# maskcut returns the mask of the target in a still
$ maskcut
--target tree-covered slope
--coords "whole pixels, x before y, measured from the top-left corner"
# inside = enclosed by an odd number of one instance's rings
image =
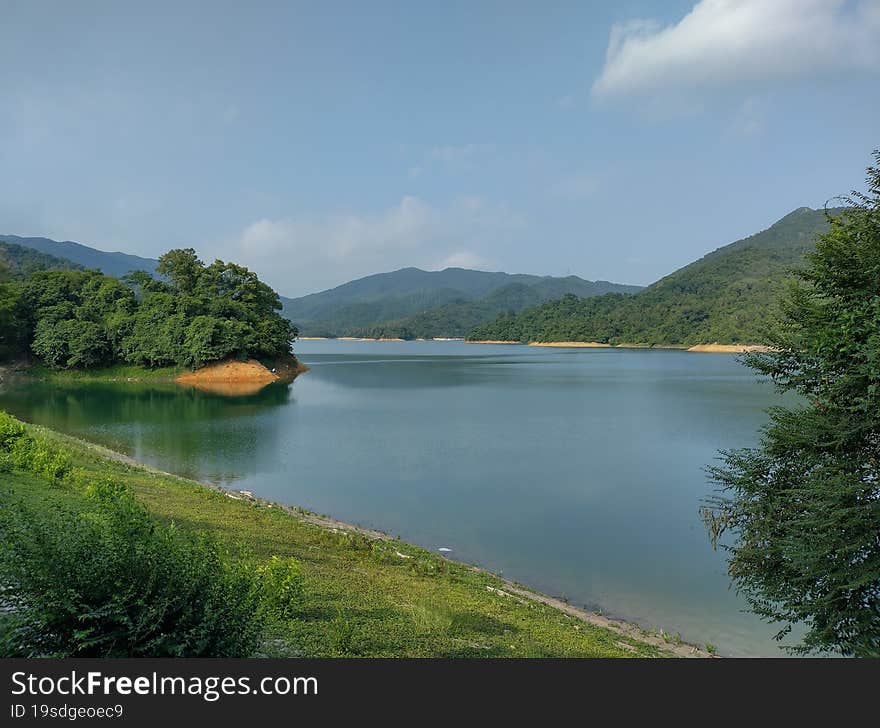
[[[0,283],[0,358],[19,359],[34,355],[53,369],[87,369],[129,364],[151,368],[172,366],[196,368],[228,357],[276,361],[287,357],[297,330],[279,312],[282,306],[277,293],[245,267],[217,260],[206,266],[191,249],[171,250],[159,259],[155,278],[146,272],[132,273],[121,280],[94,270],[39,270],[22,280]]]
[[[586,297],[602,295],[612,291],[638,290],[637,288],[604,282],[588,282],[578,278],[553,279],[542,280],[532,286],[522,283],[511,283],[495,290],[483,297],[472,301],[457,301],[424,311],[409,317],[369,327],[351,332],[360,336],[380,338],[419,338],[464,337],[471,329],[504,313],[512,314],[564,295],[570,295],[572,290],[578,290],[580,296]]]
[[[22,279],[39,270],[77,270],[83,267],[70,260],[43,253],[35,249],[7,242],[0,242],[0,260],[8,264],[12,278]]]
[[[472,326],[487,320],[501,311],[516,310],[568,293],[584,296],[596,295],[610,291],[637,291],[637,287],[604,282],[587,281],[574,276],[558,278],[452,268],[439,271],[426,271],[415,268],[406,268],[397,271],[373,275],[344,284],[336,288],[296,299],[283,299],[285,313],[304,335],[374,335],[387,331],[386,335],[398,336],[411,329],[416,336],[461,336]]]
[[[760,343],[778,318],[777,297],[792,269],[802,262],[804,254],[814,246],[816,235],[828,229],[824,211],[801,208],[787,215],[766,230],[721,248],[656,282],[636,295],[624,296],[613,294],[587,299],[567,296],[514,315],[501,315],[492,322],[472,329],[467,336],[473,340],[558,341],[595,341],[614,344],[623,343],[686,345],[714,342],[729,343]]]
[[[135,271],[145,271],[153,274],[159,261],[150,259],[118,252],[106,252],[74,242],[68,241],[61,242],[41,237],[22,237],[14,235],[0,235],[0,242],[11,243],[59,258],[70,260],[84,268],[101,270],[104,274],[116,277],[120,277]]]

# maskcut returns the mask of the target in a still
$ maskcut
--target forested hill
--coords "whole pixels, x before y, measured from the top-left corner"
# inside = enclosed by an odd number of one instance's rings
[[[14,235],[0,235],[0,242],[8,243],[27,248],[58,258],[69,260],[84,268],[99,270],[110,276],[121,277],[131,272],[144,271],[154,274],[158,260],[117,252],[108,252],[70,241],[57,241],[41,237],[22,237]]]
[[[517,310],[570,293],[580,296],[600,295],[612,291],[636,292],[640,288],[601,281],[588,281],[575,276],[553,277],[451,268],[440,271],[426,271],[415,268],[405,268],[397,271],[368,276],[329,290],[295,299],[284,299],[284,312],[305,335],[416,336],[427,337],[462,336],[474,325],[487,321],[502,311]]]
[[[11,277],[18,279],[24,279],[32,273],[41,270],[74,270],[83,269],[80,265],[70,260],[43,253],[37,250],[8,242],[0,242],[0,262],[8,265]]]
[[[197,368],[205,364],[228,358],[274,361],[288,358],[296,330],[279,312],[281,305],[278,294],[245,267],[217,260],[206,266],[191,249],[177,249],[162,255],[157,264],[158,279],[145,272],[133,272],[122,280],[94,270],[37,270],[25,278],[4,281],[5,275],[0,275],[0,359],[19,360],[36,355],[44,364],[56,369],[90,369],[122,364],[152,368],[168,366]]]
[[[824,211],[800,207],[764,231],[723,247],[663,278],[637,294],[628,296],[614,294],[586,299],[567,296],[524,311],[516,315],[502,315],[490,323],[473,328],[467,336],[472,340],[555,341],[595,341],[605,343],[688,345],[703,343],[761,343],[778,316],[776,300],[793,268],[802,263],[804,254],[814,246],[816,235],[828,229]]]

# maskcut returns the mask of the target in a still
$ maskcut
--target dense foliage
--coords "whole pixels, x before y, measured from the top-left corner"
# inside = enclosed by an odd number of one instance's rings
[[[784,302],[784,324],[770,340],[777,350],[748,357],[749,365],[772,380],[780,391],[799,393],[806,401],[796,409],[774,408],[759,448],[725,452],[722,464],[711,471],[722,492],[703,511],[715,540],[729,531],[729,571],[737,587],[745,594],[752,610],[764,618],[784,625],[780,636],[800,621],[808,626],[799,651],[823,650],[858,656],[880,656],[880,152],[876,152],[877,167],[869,169],[869,193],[850,200],[854,207],[829,220],[830,230],[822,236]]]
[[[638,287],[599,281],[589,281],[573,276],[563,278],[450,268],[440,271],[425,271],[413,268],[369,276],[320,293],[284,301],[284,312],[306,336],[356,336],[406,338],[462,337],[473,326],[490,320],[501,312],[516,311],[570,293],[586,297],[614,291],[636,292]]]
[[[20,293],[18,286],[9,282],[12,272],[11,266],[0,258],[0,361],[13,356],[21,351],[26,344],[25,339],[25,326],[21,320]]]
[[[297,562],[287,559],[274,559],[261,568],[233,563],[213,540],[188,534],[157,520],[135,499],[129,489],[110,478],[86,477],[74,468],[70,454],[31,435],[14,419],[0,412],[0,472],[22,471],[55,484],[40,497],[30,491],[25,499],[5,492],[0,500],[0,607],[5,614],[0,645],[2,655],[80,657],[191,656],[246,656],[253,653],[277,620],[289,618],[298,605],[301,588]]]
[[[134,273],[121,280],[94,271],[72,270],[38,271],[22,282],[6,284],[0,292],[0,317],[5,317],[2,338],[8,356],[17,349],[22,354],[28,347],[49,366],[59,369],[96,367],[119,363],[137,364],[152,367],[171,365],[195,367],[230,356],[270,359],[288,354],[297,330],[277,311],[282,307],[277,294],[245,267],[217,260],[206,267],[191,249],[172,250],[161,257],[157,271],[163,278],[158,280],[145,273]]]
[[[68,241],[61,242],[41,237],[24,237],[12,235],[2,235],[0,239],[0,245],[7,244],[42,254],[51,259],[64,261],[63,264],[54,263],[41,267],[52,268],[64,268],[72,266],[91,270],[99,270],[108,275],[120,278],[131,272],[144,271],[153,274],[158,264],[158,260],[117,252],[107,252],[74,242]]]
[[[571,295],[570,290],[579,290],[584,297],[601,295],[609,289],[624,289],[629,288],[596,281],[588,291],[579,285],[566,285],[572,279],[545,279],[533,285],[521,283],[511,283],[475,300],[459,300],[426,310],[408,317],[366,327],[346,329],[347,335],[375,338],[401,338],[405,339],[451,337],[463,337],[475,327],[492,320],[500,314],[511,316],[518,312],[550,300],[561,295]]]
[[[728,343],[761,343],[778,318],[779,312],[775,303],[794,267],[801,263],[806,252],[812,249],[817,234],[828,228],[824,212],[801,208],[783,218],[766,231],[724,247],[664,278],[635,295],[610,294],[587,299],[568,296],[522,312],[517,315],[506,314],[469,332],[468,338],[474,340],[549,341],[594,341],[604,343],[687,345],[715,342]]]
[[[9,276],[20,280],[39,270],[62,269],[83,269],[80,265],[72,261],[41,252],[34,249],[19,245],[0,241],[0,267],[7,266]]]

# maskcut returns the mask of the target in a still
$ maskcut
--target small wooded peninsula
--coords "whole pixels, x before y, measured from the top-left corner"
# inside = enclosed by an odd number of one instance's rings
[[[278,294],[244,266],[218,260],[206,266],[191,249],[173,249],[159,258],[155,276],[145,271],[129,272],[120,279],[43,253],[6,244],[5,284],[0,285],[0,360],[36,356],[39,362],[54,370],[107,368],[122,365],[134,365],[153,370],[162,366],[195,369],[222,359],[256,359],[270,364],[288,356],[298,330],[280,313],[281,303]]]

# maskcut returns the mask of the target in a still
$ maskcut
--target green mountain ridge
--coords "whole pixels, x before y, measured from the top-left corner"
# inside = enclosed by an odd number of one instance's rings
[[[302,334],[324,336],[463,337],[468,330],[504,312],[514,312],[569,293],[584,296],[600,295],[611,291],[634,292],[640,288],[599,281],[591,282],[574,276],[556,277],[450,268],[440,271],[427,271],[411,267],[357,279],[328,290],[297,298],[280,297],[284,315],[297,325]],[[70,241],[56,241],[48,238],[0,235],[0,244],[16,246],[18,259],[28,257],[22,250],[34,251],[29,263],[31,270],[85,268],[118,277],[137,271],[145,271],[154,276],[158,260],[116,252],[108,252]]]
[[[298,327],[303,335],[324,336],[365,336],[415,338],[463,336],[473,326],[489,320],[502,311],[517,310],[569,293],[584,296],[600,295],[611,291],[636,292],[640,287],[599,281],[588,281],[572,275],[564,278],[449,268],[439,271],[426,271],[416,268],[405,268],[396,271],[368,276],[319,293],[284,301],[284,312]]]
[[[6,262],[10,267],[10,271],[13,279],[24,279],[35,271],[60,269],[77,270],[82,269],[82,266],[70,260],[41,252],[35,249],[7,242],[0,242],[0,261]]]
[[[566,295],[573,295],[570,289],[579,289],[577,285],[566,286],[565,279],[554,279],[550,281],[543,281],[531,286],[523,283],[509,283],[476,300],[458,300],[404,318],[365,328],[353,330],[352,335],[376,338],[436,338],[441,337],[462,338],[473,328],[492,319],[502,313],[514,313]],[[639,288],[597,282],[582,295],[586,297],[603,295],[611,291]]]
[[[802,207],[790,213],[763,231],[720,248],[663,278],[633,296],[613,294],[587,299],[567,296],[512,315],[504,314],[487,324],[476,327],[467,333],[470,340],[555,341],[593,341],[612,344],[689,345],[713,342],[735,344],[762,343],[768,330],[776,323],[778,313],[776,301],[792,269],[801,264],[805,253],[813,248],[816,236],[828,228],[825,211]],[[841,212],[840,208],[827,211],[832,214]]]
[[[101,270],[104,274],[116,277],[121,277],[133,271],[145,271],[154,275],[158,260],[145,258],[120,252],[107,252],[72,241],[57,241],[42,237],[23,237],[15,235],[1,235],[0,242],[32,249],[58,259],[64,259],[72,262],[83,268]]]

